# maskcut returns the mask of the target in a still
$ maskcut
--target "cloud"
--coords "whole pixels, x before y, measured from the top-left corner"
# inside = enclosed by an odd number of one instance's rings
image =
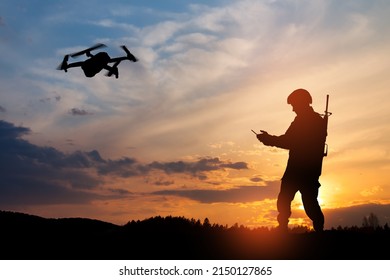
[[[250,178],[250,181],[255,182],[255,183],[265,181],[260,177],[256,177],[258,176]]]
[[[77,168],[88,168],[88,154],[75,153],[67,155],[51,147],[40,147],[32,144],[25,140],[21,139],[21,137],[30,133],[30,129],[23,127],[17,127],[4,121],[0,121],[0,167],[1,165],[0,174],[1,183],[0,192],[0,205],[16,204],[20,205],[27,204],[82,203],[84,203],[100,196],[87,191],[99,186],[100,182],[94,177],[83,171]]]
[[[22,136],[30,133],[32,131],[28,128],[22,127],[15,127],[13,124],[0,120],[0,140],[4,141],[5,142],[1,144],[5,144],[8,146],[10,140],[21,137]]]
[[[152,183],[158,186],[166,186],[173,185],[174,183],[174,181],[172,180],[157,180],[159,181],[154,181],[156,182]]]
[[[4,113],[5,111],[6,113],[6,109],[2,106],[0,104],[0,112]]]
[[[75,108],[73,108],[69,110],[69,113],[74,116],[83,116],[93,114],[83,109]]]
[[[248,169],[247,163],[243,162],[225,162],[216,157],[214,158],[200,158],[198,161],[192,162],[177,161],[171,162],[162,163],[156,161],[148,165],[149,168],[154,169],[161,170],[168,174],[177,173],[186,173],[191,175],[200,179],[206,179],[207,177],[205,174],[205,172],[228,169],[234,169],[238,170],[243,169]]]
[[[380,186],[373,186],[369,188],[363,189],[360,193],[363,197],[367,197],[372,196],[379,193],[383,192],[383,188]]]
[[[172,196],[176,196],[188,198],[202,203],[246,203],[260,201],[267,199],[274,199],[277,195],[279,188],[280,182],[268,182],[266,186],[243,186],[222,190],[214,190],[210,189],[206,190],[196,189],[189,190],[185,189],[181,190],[164,190],[151,193],[155,195]]]
[[[39,101],[43,103],[50,102],[51,102],[52,98],[53,97],[42,97],[44,98],[40,98]],[[58,95],[54,97],[54,101],[59,102],[61,100],[61,96],[59,95]]]
[[[109,196],[99,194],[99,190],[104,187],[104,178],[125,178],[148,175],[152,171],[161,171],[169,175],[174,174],[187,174],[202,179],[207,178],[207,173],[212,171],[230,169],[247,169],[247,164],[243,162],[237,162],[223,161],[218,158],[201,158],[197,161],[193,162],[178,161],[174,162],[154,162],[144,164],[133,158],[125,157],[116,160],[104,159],[96,149],[88,152],[82,151],[77,151],[70,153],[64,153],[52,147],[43,147],[32,144],[21,138],[31,133],[31,129],[24,127],[18,127],[4,121],[0,121],[0,164],[1,168],[0,173],[1,184],[0,189],[0,205],[9,204],[44,204],[67,203],[87,203],[95,199],[103,200],[126,195],[126,191],[110,192],[114,194]],[[166,186],[174,184],[173,180],[160,180],[152,184]]]
[[[169,175],[174,174],[187,174],[191,176],[196,177],[199,179],[207,179],[206,172],[229,169],[234,169],[238,170],[243,169],[248,169],[246,162],[236,162],[222,161],[218,158],[201,158],[196,161],[192,162],[181,161],[161,162],[155,161],[151,163],[142,164],[133,158],[123,157],[122,159],[116,160],[108,160],[104,161],[104,164],[99,164],[96,166],[99,173],[106,175],[110,174],[119,176],[124,178],[129,177],[146,175],[153,170],[161,171]]]
[[[148,173],[149,169],[146,168],[135,159],[127,157],[117,160],[105,160],[100,163],[102,164],[97,164],[96,167],[99,174],[104,175],[112,175],[119,176],[125,178],[144,175]]]

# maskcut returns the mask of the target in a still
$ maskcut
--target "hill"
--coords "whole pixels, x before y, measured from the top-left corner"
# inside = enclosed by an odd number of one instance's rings
[[[147,260],[160,259],[271,259],[326,259],[339,260],[343,259],[364,260],[390,259],[390,231],[387,227],[375,229],[369,228],[341,228],[329,230],[319,234],[300,230],[296,230],[288,234],[280,234],[273,229],[264,228],[250,229],[240,226],[229,227],[217,225],[211,225],[208,220],[202,223],[198,220],[181,217],[154,217],[140,221],[133,221],[121,226],[97,220],[81,218],[73,218],[51,219],[20,213],[0,211],[1,241],[7,245],[0,250],[0,259],[41,259],[76,260],[87,259],[96,260],[143,259]]]

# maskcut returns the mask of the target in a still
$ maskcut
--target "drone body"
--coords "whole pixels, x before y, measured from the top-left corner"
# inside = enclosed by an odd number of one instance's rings
[[[92,77],[94,76],[107,66],[110,60],[110,59],[109,55],[105,52],[99,52],[99,53],[91,57],[83,62],[81,66],[82,70],[83,70],[86,77]]]
[[[109,72],[106,73],[107,76],[111,76],[114,74],[117,79],[119,75],[118,68],[119,63],[124,60],[129,60],[133,62],[139,61],[125,46],[121,46],[125,52],[127,56],[112,58],[105,52],[100,52],[93,56],[90,52],[98,48],[105,47],[105,44],[98,44],[92,47],[73,54],[65,55],[62,64],[56,69],[60,70],[64,70],[66,73],[69,68],[81,67],[84,72],[85,76],[90,78],[93,77],[103,69],[105,69]],[[84,61],[76,62],[72,63],[68,63],[69,56],[72,57],[76,57],[84,54],[89,58]],[[111,63],[115,63],[111,66],[109,64]]]

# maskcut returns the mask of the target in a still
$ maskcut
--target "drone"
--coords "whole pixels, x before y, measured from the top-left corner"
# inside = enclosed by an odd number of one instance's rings
[[[69,68],[81,67],[84,72],[85,76],[89,78],[93,77],[102,70],[105,69],[107,70],[106,76],[110,77],[114,74],[117,79],[119,75],[118,67],[119,63],[124,60],[129,60],[133,62],[139,61],[134,55],[130,53],[126,46],[122,45],[121,48],[126,52],[126,56],[112,58],[105,52],[100,52],[94,55],[90,52],[92,51],[107,46],[100,43],[91,47],[75,53],[71,54],[65,55],[63,60],[61,64],[56,68],[59,70],[64,70],[66,73]],[[85,55],[89,58],[83,61],[68,63],[69,57],[77,57],[83,55]],[[113,65],[108,65],[113,62]]]

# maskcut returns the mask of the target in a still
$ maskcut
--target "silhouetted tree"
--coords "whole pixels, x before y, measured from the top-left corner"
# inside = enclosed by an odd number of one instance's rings
[[[236,221],[236,224],[235,222],[231,228],[232,229],[238,229],[239,227],[239,225]]]
[[[211,226],[211,224],[208,218],[207,217],[204,219],[203,226],[206,228],[210,228]]]
[[[380,226],[378,217],[373,213],[370,213],[368,217],[367,216],[363,217],[362,227],[366,228],[370,228],[375,229],[379,227]]]
[[[299,226],[295,226],[291,229],[291,233],[303,233],[310,232],[310,228],[304,225],[297,225]]]

